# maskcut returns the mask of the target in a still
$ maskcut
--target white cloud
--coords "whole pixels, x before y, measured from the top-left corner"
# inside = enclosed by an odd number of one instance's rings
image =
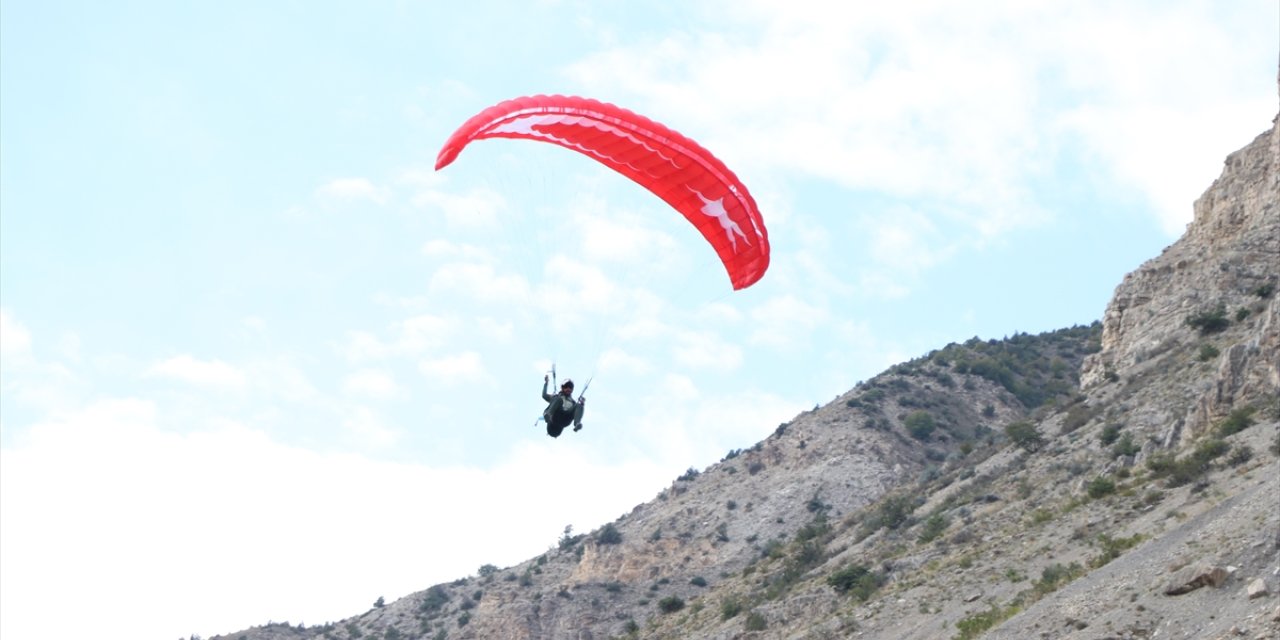
[[[870,270],[862,272],[858,278],[858,289],[869,296],[885,299],[899,299],[907,297],[911,290],[904,282],[903,274],[894,271],[887,269]]]
[[[258,316],[247,316],[242,319],[242,325],[256,333],[262,333],[266,331],[267,327],[266,320]]]
[[[455,292],[476,300],[486,302],[499,302],[507,304],[521,304],[529,298],[529,285],[525,279],[518,275],[499,273],[489,264],[459,262],[442,265],[432,273],[429,285],[430,291],[441,292]]]
[[[414,192],[409,201],[416,207],[441,214],[448,228],[460,231],[471,231],[490,232],[498,228],[504,215],[511,210],[502,192],[482,186],[458,189],[450,186],[452,181],[447,175],[428,169],[415,168],[402,172],[396,180],[397,184],[405,186]]]
[[[563,255],[557,255],[548,260],[545,276],[537,289],[535,301],[538,311],[543,314],[556,332],[564,333],[579,330],[590,324],[588,320],[589,316],[602,316],[617,313],[621,302],[621,289],[599,269],[594,266]]]
[[[895,207],[884,215],[868,219],[866,231],[871,251],[877,264],[908,275],[914,275],[940,262],[952,249],[947,243],[954,243],[955,239],[942,238],[930,217],[918,211],[902,207]]]
[[[366,331],[348,331],[345,343],[337,347],[338,351],[350,362],[359,362],[384,358],[392,351],[390,347],[374,334]]]
[[[180,355],[165,360],[154,365],[147,370],[146,375],[173,378],[195,385],[208,387],[243,388],[247,378],[241,370],[220,360],[203,361],[188,355]]]
[[[832,266],[841,263],[824,250],[815,249],[811,251],[805,251],[785,257],[789,266],[794,269],[794,279],[807,284],[809,289],[820,291],[831,297],[848,296],[859,292],[857,287],[843,276],[833,271]]]
[[[249,391],[258,398],[291,402],[308,402],[320,396],[304,372],[285,359],[256,359],[237,367],[218,359],[201,360],[189,355],[182,355],[166,359],[147,368],[142,374],[144,378],[160,378],[177,380],[193,386],[195,392],[213,392],[229,390],[240,392]]]
[[[9,356],[28,353],[31,348],[31,334],[23,325],[13,318],[7,310],[0,309],[0,355]]]
[[[457,318],[430,314],[420,314],[395,323],[389,328],[390,340],[385,340],[368,331],[351,331],[347,333],[346,342],[337,348],[349,362],[361,362],[405,355],[414,355],[446,345],[459,332],[460,322]]]
[[[469,244],[453,242],[441,239],[434,239],[425,243],[422,248],[422,253],[429,257],[451,259],[464,259],[471,262],[488,262],[492,260],[490,252],[486,249]]]
[[[721,302],[713,302],[702,306],[696,310],[695,317],[699,325],[708,325],[721,328],[737,324],[742,320],[742,312],[734,306]]]
[[[460,195],[440,190],[427,190],[419,192],[413,197],[412,202],[416,207],[440,211],[449,227],[478,230],[491,230],[497,226],[501,213],[508,207],[502,195],[494,191],[486,189],[473,188]]]
[[[618,337],[625,340],[648,340],[661,339],[674,329],[653,317],[638,317],[618,326],[615,331]]]
[[[318,453],[285,446],[246,426],[228,423],[213,431],[178,436],[152,403],[115,398],[33,427],[22,446],[0,450],[0,555],[4,637],[49,638],[49,620],[58,619],[56,637],[91,636],[103,629],[127,629],[136,637],[181,637],[232,632],[272,620],[315,625],[364,612],[379,595],[391,601],[430,585],[473,574],[482,563],[508,567],[547,549],[568,522],[582,533],[611,520],[670,479],[670,471],[648,461],[603,463],[576,443],[532,441],[487,471],[464,467],[440,468],[379,462],[358,455]],[[349,426],[380,433],[376,416],[356,411]],[[146,603],[153,613],[141,619],[121,602]],[[507,523],[522,522],[523,539],[513,544]],[[67,601],[77,602],[81,616],[59,617]],[[574,491],[547,495],[546,486],[575,487]],[[326,526],[316,527],[313,518],[286,515],[323,515]],[[439,522],[463,520],[468,527],[440,527]],[[405,555],[405,549],[430,549],[433,553]],[[375,514],[377,526],[357,514]]]
[[[509,343],[514,340],[516,333],[514,323],[508,319],[504,319],[488,317],[480,317],[475,321],[473,326],[478,332],[481,335],[501,343]]]
[[[743,392],[731,394],[710,394],[700,390],[691,378],[677,374],[666,374],[658,386],[656,395],[636,403],[639,412],[628,417],[628,422],[621,427],[635,431],[637,439],[643,441],[652,450],[656,460],[678,472],[693,466],[699,469],[720,459],[729,449],[748,447],[764,438],[781,422],[791,419],[804,408],[767,392]]]
[[[1062,118],[1063,126],[1078,133],[1101,155],[1109,159],[1117,175],[1140,188],[1154,209],[1163,230],[1171,236],[1181,234],[1192,217],[1193,203],[1222,168],[1223,158],[1236,148],[1224,149],[1218,141],[1226,138],[1242,142],[1261,132],[1250,112],[1259,112],[1248,105],[1207,105],[1201,108],[1197,120],[1202,123],[1237,123],[1238,135],[1224,136],[1217,128],[1201,126],[1187,127],[1187,114],[1156,105],[1144,108],[1110,109],[1082,107]],[[1172,136],[1169,131],[1178,131],[1178,135]]]
[[[605,215],[606,206],[602,201],[572,205],[575,210],[584,210],[592,213],[575,216],[574,233],[580,238],[584,257],[590,261],[611,262],[633,265],[644,265],[650,269],[657,269],[670,264],[678,244],[671,236],[656,229],[642,216],[635,214],[621,214]],[[671,215],[678,218],[674,210]]]
[[[752,343],[766,345],[781,349],[791,348],[806,343],[811,333],[829,320],[829,312],[823,307],[811,304],[790,294],[773,297],[751,311],[752,318],[755,328],[750,337]]]
[[[400,438],[400,432],[396,429],[387,425],[382,416],[375,410],[368,407],[357,406],[348,409],[342,424],[350,439],[354,440],[356,446],[362,449],[382,449],[396,444]]]
[[[471,351],[437,358],[422,359],[419,363],[419,369],[421,373],[433,381],[449,386],[471,384],[488,381],[490,377],[485,368],[482,357],[478,353]]]
[[[69,362],[75,363],[79,361],[81,357],[81,340],[78,334],[72,333],[65,333],[57,341],[55,351],[57,355]]]
[[[653,368],[649,361],[643,357],[634,355],[618,347],[608,348],[599,358],[599,369],[601,373],[611,373],[615,374],[624,373],[639,375],[646,375],[651,372]]]
[[[937,8],[913,14],[866,8],[832,12],[827,6],[813,12],[757,2],[735,9],[754,37],[728,39],[720,34],[670,38],[604,53],[572,68],[580,79],[598,85],[621,84],[626,92],[651,97],[655,109],[707,133],[705,142],[735,166],[786,165],[854,187],[882,189],[901,194],[930,194],[952,198],[973,182],[994,187],[1029,154],[1022,140],[1031,140],[1031,124],[1019,92],[1030,72],[993,40],[973,39],[972,7],[939,17]]]
[[[1274,2],[1266,11],[1270,19],[1258,20],[1262,3],[1177,3],[1152,11],[1126,5],[1107,7],[1108,20],[1090,20],[1088,15],[1065,21],[1060,28],[1071,64],[1063,66],[1068,86],[1089,96],[1089,100],[1064,111],[1056,123],[1064,136],[1078,136],[1120,179],[1132,182],[1150,201],[1162,226],[1171,235],[1180,234],[1192,215],[1191,203],[1219,173],[1225,156],[1262,131],[1267,118],[1275,114],[1275,95],[1250,99],[1263,78],[1274,78],[1274,33],[1254,27],[1261,22],[1274,23],[1277,17]]]
[[[378,399],[385,399],[394,398],[400,395],[402,390],[392,375],[385,371],[376,369],[363,369],[350,374],[346,377],[343,384],[344,391],[348,393]]]
[[[663,376],[658,388],[661,397],[668,400],[676,400],[683,403],[688,403],[696,401],[700,398],[701,394],[695,382],[689,376],[673,373],[668,373]]]
[[[632,98],[633,109],[664,114],[665,123],[699,139],[752,184],[754,175],[789,169],[858,190],[955,206],[960,211],[928,213],[963,225],[974,241],[1040,221],[1045,204],[1031,194],[1035,181],[1062,158],[1058,154],[1083,140],[1091,155],[1075,161],[1107,167],[1147,196],[1167,230],[1176,231],[1191,217],[1189,203],[1216,174],[1221,158],[1235,148],[1211,148],[1212,141],[1248,139],[1274,112],[1274,99],[1265,104],[1240,97],[1254,94],[1264,63],[1274,68],[1274,32],[1254,27],[1258,7],[1225,7],[1219,3],[1146,3],[1137,5],[1067,2],[968,4],[925,3],[847,4],[834,11],[829,3],[801,0],[784,4],[758,1],[703,5],[688,31],[641,39],[595,54],[570,67],[570,75],[596,93]],[[705,31],[696,31],[699,16],[714,20]]]
[[[384,204],[388,201],[389,195],[387,189],[378,187],[366,178],[339,178],[322,185],[317,191],[325,200],[336,201],[366,200],[378,204]]]
[[[449,337],[457,330],[459,322],[454,318],[432,315],[420,315],[405,320],[398,325],[400,335],[397,344],[397,349],[404,352],[417,353],[432,348],[447,344]]]
[[[0,366],[3,370],[0,380],[0,392],[7,407],[45,411],[61,411],[79,404],[81,396],[90,391],[72,367],[80,362],[79,343],[76,334],[67,334],[56,343],[55,354],[67,360],[67,364],[37,358],[33,352],[34,339],[30,331],[7,311],[0,308]],[[0,417],[6,420],[6,426],[12,426],[16,410]]]
[[[293,402],[303,402],[313,400],[320,395],[303,371],[284,359],[254,361],[245,367],[246,377],[255,391],[277,399]]]
[[[722,371],[730,371],[741,366],[743,359],[742,348],[725,341],[716,333],[708,331],[684,331],[677,334],[673,350],[673,357],[676,362],[689,367],[703,369],[712,369]]]

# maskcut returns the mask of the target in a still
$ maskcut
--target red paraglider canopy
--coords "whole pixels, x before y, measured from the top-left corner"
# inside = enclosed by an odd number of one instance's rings
[[[585,154],[643,186],[683,214],[713,246],[726,269],[735,290],[749,286],[761,278],[769,265],[768,234],[754,199],[734,173],[700,144],[646,117],[608,103],[582,97],[538,95],[504,101],[473,116],[451,135],[437,156],[436,171],[450,164],[471,141],[488,138],[511,138],[537,140],[554,144]]]

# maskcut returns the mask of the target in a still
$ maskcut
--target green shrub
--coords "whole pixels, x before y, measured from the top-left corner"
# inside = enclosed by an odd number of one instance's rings
[[[795,533],[795,539],[798,543],[816,539],[824,535],[830,531],[830,525],[825,516],[819,514]]]
[[[1218,349],[1213,345],[1208,343],[1204,343],[1199,348],[1197,359],[1202,362],[1211,360],[1217,357],[1220,353]]]
[[[708,583],[706,579],[701,576],[695,576],[690,580],[690,584],[700,587],[706,587]]]
[[[1218,437],[1226,437],[1247,429],[1254,424],[1254,415],[1256,408],[1252,406],[1246,406],[1246,407],[1235,409],[1222,421],[1216,427],[1215,432]]]
[[[1230,320],[1226,317],[1225,305],[1220,305],[1213,310],[1200,313],[1193,316],[1188,316],[1185,320],[1186,325],[1196,330],[1202,335],[1207,335],[1220,332],[1224,330],[1230,325]]]
[[[1208,461],[1192,456],[1188,456],[1175,462],[1167,476],[1166,487],[1177,487],[1186,485],[1198,479],[1208,471]]]
[[[1045,523],[1053,519],[1054,515],[1054,512],[1048,509],[1041,507],[1033,511],[1031,515],[1031,522],[1036,525]]]
[[[668,596],[658,601],[658,608],[663,613],[674,613],[684,608],[685,602],[677,596]]]
[[[1136,534],[1132,536],[1123,538],[1113,538],[1106,534],[1100,534],[1097,539],[1098,544],[1101,549],[1101,553],[1090,560],[1090,567],[1097,568],[1103,566],[1118,557],[1125,551],[1135,546],[1145,538],[1142,534]]]
[[[1159,452],[1148,457],[1145,463],[1146,466],[1154,478],[1160,478],[1168,476],[1171,472],[1176,464],[1176,458],[1172,453],[1164,452]]]
[[[1226,463],[1232,467],[1236,467],[1246,463],[1253,458],[1253,449],[1247,445],[1241,445],[1233,447],[1230,454],[1227,458]]]
[[[1064,565],[1057,563],[1043,569],[1041,577],[1036,583],[1034,587],[1036,593],[1042,596],[1052,592],[1061,586],[1084,574],[1084,567],[1074,562],[1069,565]]]
[[[753,610],[747,617],[744,624],[744,629],[747,631],[762,631],[766,629],[767,625],[767,621],[763,615]]]
[[[1102,446],[1107,447],[1115,443],[1119,438],[1121,431],[1120,425],[1113,423],[1109,423],[1104,426],[1099,435],[1099,440]]]
[[[922,544],[926,544],[933,541],[946,531],[949,525],[949,521],[945,516],[940,513],[934,513],[925,520],[922,526],[918,541]]]
[[[431,614],[441,610],[448,603],[450,596],[443,586],[436,585],[428,589],[422,601],[419,605],[419,609],[422,613]]]
[[[1083,404],[1077,404],[1069,409],[1063,421],[1062,433],[1068,433],[1073,432],[1088,423],[1091,419],[1097,415],[1098,409],[1092,408]]]
[[[819,494],[816,492],[806,503],[806,509],[808,512],[817,514],[824,513],[832,508],[832,507],[822,501]]]
[[[1026,451],[1030,452],[1034,452],[1040,449],[1043,445],[1044,441],[1036,426],[1032,423],[1028,421],[1018,421],[1005,426],[1005,434],[1012,442]]]
[[[955,622],[959,633],[956,637],[957,640],[971,640],[979,637],[984,632],[1005,619],[1007,615],[997,608],[993,607],[987,611],[974,614]]]
[[[1087,484],[1087,492],[1090,497],[1094,499],[1102,498],[1115,492],[1116,486],[1113,480],[1104,476],[1097,476]]]
[[[775,538],[767,541],[761,551],[762,558],[777,559],[783,557],[785,553],[784,550],[785,546],[781,540]]]
[[[926,411],[921,410],[913,412],[906,417],[904,421],[904,425],[908,432],[913,438],[923,441],[927,440],[936,428],[935,422],[931,414]]]
[[[727,596],[721,600],[720,604],[722,620],[728,620],[738,615],[744,608],[740,599],[735,596]]]
[[[612,523],[604,526],[597,536],[597,542],[600,544],[620,544],[622,541],[622,535]]]
[[[864,565],[857,564],[851,565],[832,574],[828,577],[827,582],[837,593],[850,595],[864,602],[869,599],[874,592],[882,586],[885,580],[884,576],[872,571]]]
[[[1191,455],[1191,457],[1207,462],[1227,453],[1232,448],[1230,444],[1220,439],[1210,439],[1200,442]]]
[[[1124,433],[1116,444],[1112,447],[1111,452],[1114,457],[1136,455],[1141,449],[1137,444],[1133,442],[1132,436],[1128,433]]]
[[[1163,492],[1157,489],[1150,489],[1141,498],[1140,504],[1144,506],[1153,506],[1163,500],[1165,496]]]
[[[572,525],[567,525],[564,529],[561,537],[558,541],[558,548],[561,550],[567,550],[572,548],[580,542],[584,537],[583,535],[572,535]]]
[[[875,510],[868,515],[864,522],[864,527],[869,534],[881,528],[897,529],[909,519],[914,507],[911,499],[906,496],[891,496],[881,501]]]

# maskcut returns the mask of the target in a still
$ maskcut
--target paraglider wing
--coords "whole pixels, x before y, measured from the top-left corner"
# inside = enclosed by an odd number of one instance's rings
[[[732,171],[698,143],[650,119],[614,105],[583,97],[539,95],[508,100],[486,109],[469,119],[446,141],[437,158],[436,171],[450,164],[470,142],[487,138],[511,138],[536,140],[555,144],[585,154],[643,186],[684,215],[712,245],[726,269],[735,290],[749,286],[761,278],[769,265],[769,246],[766,228],[753,198]]]

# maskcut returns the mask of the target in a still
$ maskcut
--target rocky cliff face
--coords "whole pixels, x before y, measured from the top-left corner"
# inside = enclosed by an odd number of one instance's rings
[[[1165,353],[1203,340],[1222,329],[1190,330],[1189,321],[1207,322],[1221,314],[1224,324],[1243,323],[1256,330],[1243,334],[1244,341],[1226,346],[1228,351],[1213,379],[1206,379],[1193,415],[1189,416],[1194,431],[1225,414],[1239,396],[1247,398],[1280,386],[1280,329],[1275,292],[1280,260],[1280,131],[1276,126],[1227,158],[1223,174],[1194,204],[1194,219],[1183,238],[1129,275],[1117,289],[1103,319],[1102,352],[1087,360],[1081,377],[1085,388],[1095,387],[1111,376],[1134,368]]]
[[[555,550],[511,568],[491,567],[337,623],[307,628],[275,623],[226,636],[248,640],[319,637],[335,640],[419,638],[603,639],[608,638],[1280,638],[1280,286],[1280,133],[1274,128],[1228,159],[1222,175],[1195,204],[1195,218],[1184,237],[1121,282],[1101,324],[1000,341],[969,340],[895,367],[820,408],[800,415],[751,449],[729,452],[721,462],[678,478],[654,499],[590,535],[566,537]]]

